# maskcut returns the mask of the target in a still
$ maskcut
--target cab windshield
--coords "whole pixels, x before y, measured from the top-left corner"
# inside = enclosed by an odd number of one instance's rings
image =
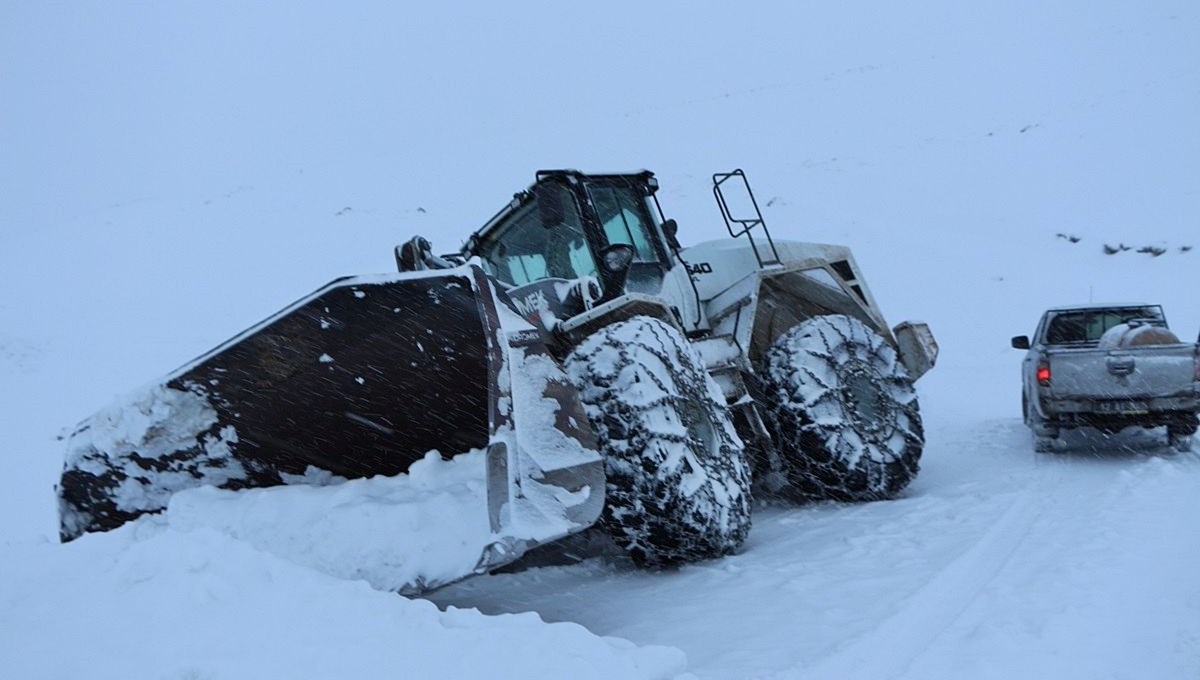
[[[560,193],[560,201],[563,207],[562,223],[555,225],[542,225],[535,199],[530,201],[515,212],[487,238],[478,250],[486,272],[504,282],[517,286],[548,278],[572,279],[596,275],[597,269],[585,237],[579,213],[573,198],[565,188],[556,186],[553,190]]]

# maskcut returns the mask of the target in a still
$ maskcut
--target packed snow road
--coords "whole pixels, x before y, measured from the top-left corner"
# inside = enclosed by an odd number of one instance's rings
[[[922,475],[900,500],[862,505],[824,504],[802,508],[760,507],[751,536],[742,554],[667,572],[638,571],[618,556],[594,556],[572,565],[539,567],[472,579],[430,595],[439,606],[476,607],[486,613],[536,611],[546,620],[578,622],[597,634],[680,648],[688,655],[689,670],[701,678],[1193,677],[1200,672],[1200,583],[1193,576],[1200,550],[1199,454],[1173,454],[1151,435],[1121,435],[1114,443],[1083,435],[1070,438],[1070,450],[1057,454],[1034,454],[1027,429],[1016,418],[933,423]]]

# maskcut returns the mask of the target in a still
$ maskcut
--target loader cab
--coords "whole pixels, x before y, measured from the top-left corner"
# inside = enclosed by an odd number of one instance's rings
[[[538,171],[536,183],[519,194],[467,243],[466,254],[479,256],[486,272],[510,286],[521,287],[549,279],[571,280],[594,276],[605,286],[624,289],[604,291],[605,297],[617,297],[624,290],[658,294],[669,261],[653,196],[658,184],[651,173],[588,175],[571,170]],[[616,250],[629,261],[623,277],[612,278],[603,267],[608,252]],[[622,244],[628,248],[613,248]]]

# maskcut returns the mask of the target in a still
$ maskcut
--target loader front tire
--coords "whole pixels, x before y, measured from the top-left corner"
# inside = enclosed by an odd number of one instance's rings
[[[639,566],[660,567],[717,557],[735,552],[749,533],[751,500],[749,466],[721,393],[687,340],[672,326],[651,317],[636,317],[605,327],[584,340],[566,359],[566,370],[577,387],[606,463],[607,497],[601,523]]]
[[[818,316],[799,323],[780,336],[764,354],[762,372],[767,391],[768,420],[774,425],[778,446],[787,465],[791,490],[802,500],[872,501],[893,497],[917,475],[923,443],[923,430],[914,386],[892,345],[857,319],[842,315]]]

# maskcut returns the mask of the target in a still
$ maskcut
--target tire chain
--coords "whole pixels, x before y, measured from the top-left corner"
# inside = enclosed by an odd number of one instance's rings
[[[695,441],[685,434],[668,433],[644,424],[638,429],[632,412],[667,406],[681,419],[688,410],[680,406],[699,398],[710,408],[726,409],[725,405],[713,400],[702,381],[703,371],[676,338],[663,336],[656,324],[645,323],[641,327],[658,342],[653,344],[644,340],[624,342],[607,335],[586,352],[573,355],[569,362],[583,362],[591,371],[600,353],[610,349],[617,353],[610,372],[590,374],[595,386],[604,388],[598,398],[592,398],[592,407],[601,415],[595,425],[601,444],[619,445],[622,450],[650,451],[652,441],[683,445],[696,456],[701,451],[705,458],[712,459],[704,442]],[[624,507],[615,508],[606,503],[603,522],[615,539],[627,549],[636,562],[645,566],[660,566],[726,554],[740,545],[749,530],[749,468],[724,460],[710,460],[708,466],[716,465],[724,475],[733,477],[745,494],[744,505],[726,508],[732,523],[742,519],[732,536],[708,536],[702,530],[713,521],[695,507],[678,507],[690,528],[680,527],[669,534],[694,534],[695,544],[663,545],[642,545],[642,538],[654,538],[649,527],[663,523],[663,518],[635,516],[627,517],[629,510],[641,508],[647,502],[667,510],[679,504],[663,486],[663,478],[654,476],[661,468],[660,453],[653,456],[641,455],[641,468],[650,478],[608,464],[611,492]],[[674,390],[650,369],[640,371],[663,396],[635,407],[620,399],[612,386],[625,369],[636,364],[635,350],[639,350],[656,359],[671,372],[677,383]],[[723,454],[732,454],[733,443],[720,422],[710,422]],[[625,464],[635,465],[636,461],[627,455],[620,455]],[[708,476],[710,469],[698,470]]]
[[[888,415],[887,437],[857,429],[847,419],[836,423],[816,423],[807,410],[821,401],[834,400],[850,418],[860,417],[841,398],[840,390],[823,379],[811,367],[793,363],[790,368],[805,375],[822,393],[810,402],[806,401],[795,384],[783,390],[787,400],[767,409],[779,432],[787,430],[780,418],[798,419],[793,425],[801,441],[813,442],[823,440],[831,443],[803,447],[804,451],[794,451],[784,458],[803,457],[804,461],[793,461],[790,465],[794,473],[805,476],[808,481],[797,488],[801,497],[812,499],[867,500],[894,495],[917,473],[920,447],[923,442],[923,431],[915,398],[905,403],[900,402],[886,389],[881,390]],[[824,323],[813,328],[824,349],[803,348],[804,353],[823,362],[840,378],[839,366],[847,362],[838,359],[835,347],[844,347],[849,359],[871,366],[873,373],[882,373],[875,366],[885,343],[881,337],[876,344],[869,335],[862,339],[856,339],[853,326],[846,333],[834,323]],[[873,466],[860,470],[841,470],[832,449],[838,448],[831,442],[836,438],[844,440],[848,431],[852,431],[864,444],[871,443],[893,455],[882,467]],[[882,481],[886,490],[883,494],[855,491],[847,483],[850,477],[865,477],[870,488]],[[792,352],[777,345],[767,349],[762,372],[771,384],[776,378],[768,368],[772,356],[785,357]],[[905,386],[911,385],[906,375],[898,373],[893,375],[881,374],[871,381],[881,388],[883,383]],[[904,451],[896,452],[883,445],[899,429],[906,442]],[[893,482],[889,469],[898,467],[903,481],[898,485]],[[915,455],[908,455],[908,448],[914,444],[918,447]],[[907,427],[902,427],[899,422],[901,414],[907,422]],[[898,369],[893,359],[888,366],[888,370]],[[775,384],[773,392],[779,395],[781,386]],[[816,470],[824,470],[825,474],[816,474]],[[833,482],[840,477],[843,483]]]

